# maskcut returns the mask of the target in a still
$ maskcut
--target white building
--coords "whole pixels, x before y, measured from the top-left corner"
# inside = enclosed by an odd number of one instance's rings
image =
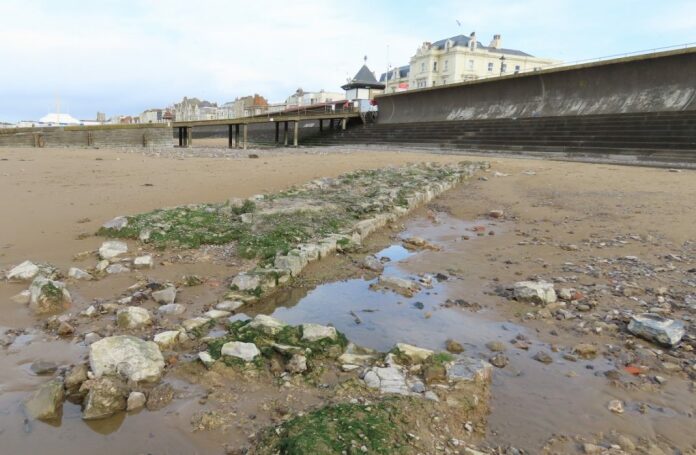
[[[519,50],[503,48],[501,35],[495,35],[489,45],[485,46],[477,40],[474,32],[469,36],[459,35],[432,43],[426,41],[418,48],[409,65],[396,68],[381,76],[380,80],[386,84],[386,92],[391,93],[401,91],[456,83],[490,77],[507,75],[542,69],[547,66],[562,63],[557,60],[536,57]]]
[[[301,87],[297,91],[286,99],[286,108],[290,108],[320,104],[330,103],[336,101],[344,100],[345,98],[344,93],[332,92],[328,92],[323,89],[317,92],[305,92]]]

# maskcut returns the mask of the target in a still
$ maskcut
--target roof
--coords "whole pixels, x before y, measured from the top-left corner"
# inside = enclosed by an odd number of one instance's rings
[[[447,41],[452,41],[454,46],[469,47],[470,37],[463,35],[458,35],[456,36],[440,40],[433,43],[433,47],[440,49],[444,49]],[[532,57],[533,56],[520,50],[502,48],[498,49],[493,47],[485,46],[479,41],[477,40],[476,47],[477,49],[486,50],[490,52],[513,55]]]
[[[62,113],[63,114],[54,113],[50,113],[43,117],[39,121],[40,123],[59,124],[80,124],[80,121],[68,114]]]
[[[390,75],[393,71],[398,70],[399,74],[399,78],[403,78],[408,77],[408,76],[410,72],[410,65],[406,65],[391,70],[389,71]],[[380,77],[380,82],[384,82],[386,79],[386,73],[382,73]]]
[[[384,84],[381,84],[375,77],[371,70],[366,66],[368,65],[363,65],[350,82],[341,87],[345,90],[356,88],[384,88]]]

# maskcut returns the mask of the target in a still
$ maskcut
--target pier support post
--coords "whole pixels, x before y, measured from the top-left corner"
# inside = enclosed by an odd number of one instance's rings
[[[299,120],[296,120],[294,124],[294,128],[293,143],[294,147],[298,147],[299,137]]]
[[[323,119],[320,119],[319,122],[319,129],[320,133],[323,132]]]
[[[248,124],[244,124],[243,127],[243,149],[246,150],[248,145]]]
[[[229,124],[231,125],[228,125],[228,148],[232,148],[234,147],[233,138],[233,125]]]
[[[187,135],[186,133],[187,141],[187,147],[191,147],[192,145],[192,127],[188,127],[190,128],[187,128]]]
[[[332,130],[334,129],[334,120],[333,118],[329,120],[329,129]]]
[[[284,146],[287,147],[288,145],[288,121],[285,121],[284,124]]]
[[[346,130],[347,126],[347,118],[343,118],[341,124],[341,126],[342,130]]]
[[[279,122],[275,122],[275,144],[278,145],[279,141],[280,124]]]
[[[240,142],[240,126],[239,124],[235,124],[235,148],[239,148]]]

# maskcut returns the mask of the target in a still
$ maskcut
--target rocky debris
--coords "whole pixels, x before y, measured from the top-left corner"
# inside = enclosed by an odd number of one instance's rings
[[[153,382],[158,380],[162,375],[164,368],[164,359],[156,342],[145,341],[132,336],[122,335],[104,338],[90,345],[89,360],[92,373],[98,378],[104,375],[119,375],[133,382]]]
[[[533,281],[524,281],[515,283],[514,288],[514,295],[515,299],[521,302],[526,302],[534,304],[545,305],[556,302],[557,298],[553,284],[542,281],[535,282]]]
[[[463,352],[464,352],[464,347],[458,342],[454,340],[450,339],[446,340],[446,350],[451,353],[455,354],[459,354]]]
[[[282,330],[287,324],[273,317],[261,314],[258,314],[252,319],[248,325],[249,328],[258,329],[268,334],[272,335],[276,334]]]
[[[40,271],[40,267],[32,262],[27,260],[9,270],[6,274],[6,279],[13,281],[26,281],[34,279],[38,275]]]
[[[109,417],[119,412],[127,409],[127,398],[129,395],[129,391],[126,385],[121,379],[109,376],[105,376],[85,381],[80,390],[88,390],[82,417],[85,420],[95,420]]]
[[[422,363],[434,355],[434,351],[418,347],[403,343],[397,343],[395,346],[395,350],[399,356],[403,356],[411,363],[415,364]]]
[[[219,319],[230,316],[232,312],[215,309],[211,309],[203,314],[203,316],[212,320]]]
[[[68,322],[66,321],[60,321],[59,325],[56,331],[59,336],[65,336],[73,334],[75,330],[73,326]]]
[[[453,362],[449,362],[446,366],[447,380],[455,382],[461,381],[468,382],[486,383],[491,381],[492,376],[492,365],[483,360],[464,356],[458,356]]]
[[[82,383],[88,379],[88,368],[86,364],[79,364],[74,366],[66,373],[64,381],[65,387],[68,393],[72,394],[76,393],[79,389]]]
[[[101,227],[105,229],[117,230],[121,230],[128,226],[128,218],[124,216],[118,216],[106,222]]]
[[[184,305],[175,303],[167,304],[161,306],[157,308],[157,312],[164,315],[181,315],[186,311],[186,307]]]
[[[176,287],[172,286],[166,286],[165,288],[152,292],[151,296],[157,303],[162,305],[173,304],[175,301],[177,293]]]
[[[175,392],[171,384],[164,383],[156,386],[149,392],[146,404],[147,409],[151,411],[159,410],[167,406],[172,400],[174,398]]]
[[[64,397],[64,385],[62,380],[56,379],[41,385],[37,391],[31,396],[25,404],[26,411],[31,418],[41,420],[53,420],[58,419],[61,415]]]
[[[254,343],[249,343],[233,341],[226,343],[222,346],[221,353],[222,356],[228,356],[240,359],[246,362],[253,361],[256,357],[260,355],[260,351]]]
[[[377,389],[382,393],[391,393],[403,395],[409,395],[410,391],[406,383],[406,379],[400,368],[393,366],[383,368],[379,367],[372,367],[365,372],[363,379],[367,387]]]
[[[233,312],[237,310],[243,306],[244,302],[240,301],[226,300],[215,305],[215,309],[223,311]]]
[[[120,328],[127,329],[138,329],[152,324],[152,319],[149,311],[140,307],[130,306],[117,311],[117,324]]]
[[[18,304],[23,304],[25,305],[30,303],[31,297],[31,293],[28,289],[17,294],[12,297],[11,298],[12,301]]]
[[[298,353],[294,353],[286,365],[286,370],[291,373],[296,374],[301,374],[307,370],[307,358],[303,355]]]
[[[147,399],[144,393],[136,391],[132,391],[129,395],[127,399],[126,410],[129,412],[136,411],[144,407]]]
[[[538,352],[532,357],[533,359],[545,364],[549,364],[553,362],[553,358],[547,352],[542,350]]]
[[[110,264],[110,265],[106,267],[105,272],[108,274],[115,274],[126,273],[130,272],[130,268],[127,267],[127,266],[120,263],[116,263],[114,264]]]
[[[378,279],[378,283],[381,287],[389,289],[407,297],[411,297],[420,290],[420,286],[415,282],[407,279],[394,276],[380,276]]]
[[[98,251],[101,259],[106,260],[112,259],[120,255],[124,254],[128,252],[128,247],[126,243],[121,241],[112,240],[103,242]]]
[[[420,237],[411,237],[403,239],[403,246],[408,249],[426,249],[435,251],[439,251],[440,247]]]
[[[489,358],[489,363],[498,368],[504,368],[509,363],[509,359],[508,358],[505,354],[501,353],[498,353]]]
[[[487,213],[490,218],[497,219],[503,218],[505,213],[504,210],[498,209],[493,209],[495,210],[491,210]]]
[[[673,346],[679,343],[685,334],[684,324],[682,321],[665,318],[653,313],[645,313],[638,315],[633,315],[627,329],[635,335],[660,344],[668,346]]]
[[[608,405],[608,409],[612,412],[618,414],[623,414],[624,412],[624,406],[622,401],[620,400],[611,400]]]
[[[211,322],[211,319],[203,317],[194,317],[196,318],[189,319],[182,322],[181,324],[187,332],[191,332],[201,328],[207,325]]]
[[[253,291],[261,286],[261,275],[242,273],[236,276],[235,276],[231,284],[231,288],[234,290],[245,291]]]
[[[134,269],[149,269],[154,267],[154,261],[152,255],[142,255],[144,256],[139,256],[134,259],[133,264]]]
[[[176,346],[179,342],[180,336],[182,332],[178,330],[172,330],[170,331],[160,332],[153,337],[153,341],[162,349],[170,349]]]
[[[378,258],[373,255],[368,255],[362,260],[361,266],[366,269],[374,272],[381,273],[384,269],[384,265]]]
[[[29,305],[36,313],[48,313],[61,311],[69,307],[72,302],[70,294],[65,287],[64,283],[46,278],[42,276],[38,276],[32,283],[29,289],[30,293],[30,300]]]
[[[287,254],[289,255],[283,255],[275,257],[274,266],[277,269],[290,271],[289,272],[291,276],[298,276],[307,263],[306,259],[302,256],[298,255]]]
[[[52,374],[57,370],[58,366],[55,362],[49,361],[39,360],[31,363],[30,369],[34,374],[39,375],[48,375]]]
[[[198,359],[203,363],[206,368],[210,368],[214,364],[216,360],[211,356],[209,352],[205,351],[202,351],[198,353]]]
[[[595,357],[598,352],[598,348],[596,345],[588,343],[581,343],[573,346],[573,353],[578,355],[580,357],[586,359],[591,359]]]
[[[337,339],[337,332],[335,328],[330,326],[325,326],[318,324],[310,323],[302,324],[302,339],[308,341],[312,342],[327,338],[333,340]]]
[[[93,276],[89,273],[79,268],[75,267],[71,267],[68,272],[68,276],[71,278],[78,280],[92,280]]]
[[[505,344],[499,341],[493,341],[486,343],[486,347],[490,350],[494,352],[503,352],[507,349],[506,348]]]

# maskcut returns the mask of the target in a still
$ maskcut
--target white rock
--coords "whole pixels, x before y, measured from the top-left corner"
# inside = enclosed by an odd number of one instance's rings
[[[653,313],[645,313],[638,315],[633,315],[631,320],[628,326],[628,330],[635,335],[639,336],[651,341],[668,346],[673,346],[680,342],[685,333],[685,327],[682,321],[665,318]]]
[[[241,273],[234,278],[231,284],[232,289],[237,289],[241,291],[252,291],[260,287],[261,281],[261,277],[258,275],[252,275],[244,273]]]
[[[131,329],[141,328],[153,323],[149,311],[140,307],[130,306],[125,308],[124,308],[117,311],[117,325],[122,328]]]
[[[170,331],[160,332],[153,337],[153,341],[162,349],[168,349],[173,347],[177,345],[179,340],[180,331],[176,330],[172,330]]]
[[[71,267],[68,272],[68,276],[74,279],[79,280],[92,280],[93,276],[87,272],[79,268],[75,267]]]
[[[219,319],[224,317],[228,317],[232,314],[231,313],[227,311],[215,309],[210,309],[212,310],[207,311],[203,316],[210,319]]]
[[[162,375],[165,364],[159,348],[156,343],[142,340],[132,336],[114,336],[102,339],[91,344],[89,356],[90,367],[95,377],[100,377],[104,375],[118,375],[134,382],[151,382],[159,380]]]
[[[446,366],[447,373],[447,377],[450,381],[459,382],[457,381],[470,382],[482,382],[480,383],[491,382],[493,366],[489,363],[483,360],[463,356],[459,356],[451,363]]]
[[[177,289],[173,286],[168,286],[163,289],[156,291],[152,292],[151,296],[156,302],[162,305],[171,304],[175,302],[176,297],[177,293]]]
[[[232,312],[235,311],[244,305],[244,302],[240,301],[226,300],[217,304],[216,304],[215,308],[219,310]]]
[[[400,369],[395,367],[389,367],[383,368],[377,367],[373,367],[366,373],[363,379],[368,387],[378,389],[383,393],[392,393],[404,395],[410,395],[405,377]]]
[[[128,247],[125,242],[112,240],[104,242],[99,249],[99,254],[102,259],[111,259],[120,255],[128,252]]]
[[[31,293],[29,290],[25,290],[17,294],[12,297],[11,298],[12,301],[19,304],[29,304],[29,303],[31,299]]]
[[[281,331],[287,324],[277,319],[266,315],[260,314],[255,316],[252,320],[247,326],[251,328],[260,329],[265,332],[271,334],[275,334]]]
[[[406,279],[398,277],[392,276],[380,276],[378,280],[379,284],[386,288],[390,289],[396,292],[406,296],[411,296],[417,292],[418,292],[420,288],[418,284],[413,281]]]
[[[38,313],[43,313],[59,311],[64,309],[72,303],[71,297],[65,286],[62,282],[51,280],[40,275],[32,282],[29,289],[30,293],[30,300],[29,304],[32,309]]]
[[[107,222],[102,225],[103,228],[108,229],[120,230],[128,226],[128,219],[124,216],[118,216]]]
[[[87,317],[92,317],[97,315],[97,311],[94,305],[90,305],[88,308],[81,312],[81,315]]]
[[[312,342],[327,338],[335,340],[337,336],[337,332],[335,328],[330,326],[325,326],[318,324],[306,323],[302,325],[302,339],[308,341]]]
[[[288,270],[292,276],[298,276],[306,264],[302,257],[297,255],[287,255],[285,256],[276,256],[274,263],[274,267],[280,269]]]
[[[210,368],[215,363],[215,359],[206,351],[202,351],[198,353],[198,355],[199,360],[207,367],[205,368]]]
[[[403,343],[397,343],[395,346],[398,351],[404,356],[408,358],[411,362],[416,363],[422,363],[433,355],[434,351],[426,349]]]
[[[152,268],[154,265],[154,261],[152,256],[150,255],[142,255],[144,256],[139,256],[134,259],[133,264],[133,265],[135,269],[139,269]]]
[[[95,268],[98,272],[102,272],[106,271],[106,270],[110,264],[111,263],[107,260],[102,260],[100,261],[99,261],[95,267]]]
[[[9,280],[14,280],[21,281],[30,280],[37,276],[40,270],[40,267],[30,261],[27,260],[16,266],[6,273],[6,278]]]
[[[131,270],[126,266],[122,264],[118,263],[117,263],[109,265],[106,269],[106,273],[111,274],[127,273]]]
[[[184,327],[187,332],[197,329],[207,324],[211,321],[209,318],[201,317],[197,317],[195,318],[189,319],[182,322],[182,326]]]
[[[384,270],[384,266],[382,262],[378,258],[373,255],[369,255],[364,258],[362,263],[362,267],[369,270],[380,273]]]
[[[260,353],[255,344],[233,341],[224,344],[221,350],[221,354],[224,356],[229,356],[241,359],[248,362],[254,360]]]
[[[173,304],[168,304],[160,306],[157,310],[159,314],[170,315],[181,315],[186,311],[186,307],[183,305],[175,303],[171,303]]]
[[[146,402],[146,397],[144,393],[134,391],[129,394],[127,401],[127,411],[133,411],[138,410],[144,407]]]
[[[515,299],[521,302],[526,302],[544,305],[556,302],[557,297],[552,283],[541,281],[536,282],[532,281],[523,281],[515,283],[514,288],[514,295]]]

